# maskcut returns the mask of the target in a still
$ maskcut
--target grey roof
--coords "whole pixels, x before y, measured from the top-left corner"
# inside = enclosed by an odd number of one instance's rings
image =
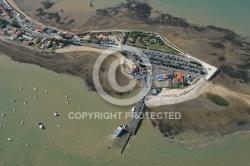
[[[52,33],[56,33],[56,30],[48,28],[46,31],[46,33],[49,33],[47,34]]]

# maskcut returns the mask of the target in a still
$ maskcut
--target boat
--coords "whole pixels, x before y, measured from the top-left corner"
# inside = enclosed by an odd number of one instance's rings
[[[10,138],[8,138],[8,141],[12,141],[12,139]]]
[[[37,91],[37,88],[34,88],[35,91]]]
[[[24,88],[20,87],[20,91],[21,90]]]
[[[48,93],[48,90],[45,90],[46,93]]]
[[[68,99],[66,102],[69,106],[70,103]]]
[[[131,112],[135,112],[135,108],[134,106],[131,110]]]
[[[127,126],[128,125],[124,124],[120,126],[119,126],[115,132],[114,133],[115,136],[118,137],[124,132],[127,127]]]
[[[39,128],[44,129],[45,129],[44,125],[40,122],[38,123],[39,127]]]
[[[68,98],[68,95],[64,96],[67,98]]]
[[[16,108],[14,108],[14,111],[16,111]]]
[[[38,98],[36,95],[35,98]]]
[[[79,110],[82,110],[82,107],[79,106]]]
[[[54,116],[58,116],[60,115],[56,112],[53,112]]]

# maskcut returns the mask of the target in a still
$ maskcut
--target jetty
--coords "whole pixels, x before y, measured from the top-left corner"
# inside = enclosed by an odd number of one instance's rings
[[[131,115],[131,120],[126,129],[126,132],[122,132],[124,133],[120,135],[122,136],[117,137],[114,142],[112,147],[120,150],[120,152],[122,155],[125,149],[126,149],[127,145],[129,142],[131,137],[136,135],[140,127],[143,120],[143,116],[142,116],[145,112],[146,111],[145,106],[144,99],[143,99],[139,101],[133,109],[134,110],[133,113],[134,116]]]

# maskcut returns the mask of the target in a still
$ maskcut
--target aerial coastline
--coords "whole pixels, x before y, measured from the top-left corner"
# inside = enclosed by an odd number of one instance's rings
[[[231,51],[230,54],[239,51],[238,55],[242,55],[239,62],[237,62],[236,67],[240,68],[240,69],[247,65],[248,65],[244,55],[248,55],[249,43],[241,38],[240,36],[229,30],[218,28],[213,26],[203,27],[198,27],[190,25],[183,20],[166,14],[156,18],[153,20],[148,19],[148,16],[144,14],[149,12],[150,9],[143,11],[138,8],[140,15],[140,20],[143,24],[147,24],[152,25],[152,28],[135,27],[136,29],[145,29],[142,31],[152,31],[156,25],[156,23],[161,22],[161,25],[157,25],[158,29],[157,28],[156,32],[161,34],[172,42],[176,45],[181,45],[181,50],[187,50],[187,52],[190,52],[203,60],[207,61],[213,64],[217,67],[220,68],[222,67],[222,74],[218,76],[220,77],[215,79],[215,82],[220,84],[224,82],[225,79],[230,81],[226,88],[234,88],[236,83],[237,91],[240,92],[244,91],[244,92],[249,94],[250,90],[241,87],[240,85],[245,84],[249,81],[248,78],[241,79],[237,74],[236,78],[230,78],[231,73],[227,74],[228,66],[222,66],[223,62],[229,60],[231,63],[234,59],[225,55],[221,55],[221,50],[227,51]],[[69,63],[66,61],[70,61],[73,59],[68,59],[64,57],[63,52],[57,54],[49,53],[42,53],[44,62],[40,61],[42,60],[33,55],[29,55],[25,57],[14,55],[10,48],[16,44],[9,45],[5,42],[1,41],[0,45],[3,51],[7,56],[11,56],[14,60],[27,63],[34,63],[49,69],[55,70],[62,72],[68,72],[75,75],[76,73],[68,68],[69,69],[63,70],[58,68],[54,69],[54,65],[50,64],[45,64],[46,58],[52,59],[56,63],[62,59],[64,63]],[[203,36],[203,40],[202,43],[206,42],[209,43],[209,47],[213,48],[219,52],[213,52],[215,55],[211,58],[217,57],[219,59],[224,56],[225,60],[218,60],[214,64],[210,58],[206,59],[205,55],[198,55],[198,53],[190,51],[190,48],[184,49],[191,46],[187,44],[184,47],[183,41],[186,42],[191,40],[191,43],[196,43],[196,41],[192,41],[192,39],[182,40],[181,35],[184,39],[188,37],[181,33],[191,34],[189,36]],[[105,9],[97,11],[97,15],[92,20],[98,20],[106,11]],[[21,52],[30,52],[24,48],[21,45],[16,48],[20,48]],[[121,24],[115,23],[121,27],[110,26],[114,29],[119,29],[125,24]],[[115,9],[121,9],[127,4],[122,4]],[[164,18],[168,17],[173,18],[168,20],[161,20],[164,16]],[[104,26],[96,27],[94,29],[102,27],[105,30],[105,24]],[[176,31],[172,31],[174,27],[178,27]],[[134,22],[138,22],[137,18],[135,18]],[[91,30],[90,25],[86,29]],[[97,50],[94,49],[90,51],[96,52]],[[89,81],[91,76],[89,74],[88,76]],[[206,38],[206,34],[211,35]],[[12,3],[15,1],[8,1]],[[141,5],[146,5],[144,4],[138,4]],[[202,47],[205,48],[204,44]],[[220,37],[215,37],[217,35]],[[209,54],[211,56],[211,51]],[[54,57],[55,54],[57,58]],[[237,79],[239,81],[234,81]],[[131,9],[134,13],[133,9]],[[81,30],[77,30],[78,32]],[[197,43],[197,47],[199,46]],[[74,64],[73,62],[70,64]]]

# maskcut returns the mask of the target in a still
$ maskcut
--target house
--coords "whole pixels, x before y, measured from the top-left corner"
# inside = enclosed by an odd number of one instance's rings
[[[21,19],[25,19],[25,16],[20,14],[19,17]]]
[[[42,33],[44,29],[43,27],[39,26],[37,28],[36,26],[36,31]]]
[[[40,48],[43,49],[47,49],[49,46],[49,44],[42,44]]]
[[[7,19],[11,19],[12,17],[12,16],[9,12],[4,9],[3,11],[3,15],[6,16]]]
[[[33,41],[33,43],[37,44],[39,41],[38,37],[37,39],[36,37]]]
[[[67,39],[71,39],[75,36],[68,33],[67,33],[62,36]]]
[[[99,39],[96,37],[94,37],[91,42],[94,43],[98,44],[99,43]]]
[[[53,29],[47,28],[45,31],[44,29],[45,33],[50,34],[56,34],[57,32],[57,31]]]
[[[129,42],[131,43],[135,43],[135,38],[129,38]]]
[[[59,48],[60,48],[64,47],[64,43],[62,42],[59,43]]]
[[[31,41],[29,40],[23,40],[23,43],[28,46],[31,45]]]
[[[22,37],[29,40],[33,40],[36,36],[28,32],[24,32],[23,36]]]
[[[17,38],[21,36],[22,35],[22,31],[14,29],[13,28],[10,32],[12,37],[15,38]]]
[[[101,32],[102,36],[110,36],[111,34],[111,32]]]

